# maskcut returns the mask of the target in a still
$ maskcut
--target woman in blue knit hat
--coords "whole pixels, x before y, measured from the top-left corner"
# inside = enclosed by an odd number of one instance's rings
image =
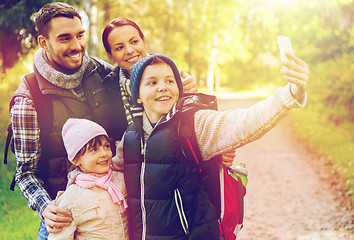
[[[183,91],[182,83],[176,67],[173,61],[164,55],[150,55],[136,63],[131,69],[131,91],[132,101],[144,109],[142,121],[135,121],[128,127],[117,150],[118,159],[124,160],[125,172],[125,179],[128,196],[129,227],[130,239],[194,239],[199,240],[220,239],[218,222],[215,208],[204,187],[202,178],[195,165],[184,156],[178,137],[180,120],[186,117],[187,112],[193,115],[194,131],[203,160],[207,161],[216,155],[228,150],[238,148],[259,138],[276,125],[282,117],[296,108],[304,106],[307,98],[305,90],[307,85],[309,74],[308,65],[297,57],[291,54],[286,54],[290,61],[282,64],[288,69],[281,70],[285,80],[291,83],[284,87],[277,89],[273,95],[249,108],[222,112],[207,109],[199,110],[200,103],[216,100],[205,94],[191,94],[182,97]]]

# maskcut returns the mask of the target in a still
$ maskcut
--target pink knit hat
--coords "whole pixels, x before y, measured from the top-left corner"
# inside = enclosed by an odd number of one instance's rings
[[[92,121],[85,119],[69,118],[63,126],[62,131],[62,136],[63,140],[68,156],[69,161],[73,162],[72,161],[81,148],[87,144],[90,140],[97,136],[102,135],[108,136],[108,135],[102,126]]]

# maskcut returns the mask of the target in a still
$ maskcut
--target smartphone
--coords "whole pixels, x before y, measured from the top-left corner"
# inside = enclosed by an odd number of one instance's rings
[[[277,39],[278,44],[280,52],[281,61],[288,61],[288,59],[285,54],[285,52],[293,53],[292,45],[291,42],[290,38],[283,36],[278,36]]]

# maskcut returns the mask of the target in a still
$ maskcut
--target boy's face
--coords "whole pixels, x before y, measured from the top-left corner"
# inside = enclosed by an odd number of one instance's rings
[[[87,148],[85,153],[79,158],[75,164],[76,166],[80,167],[81,171],[85,173],[92,174],[102,174],[108,172],[112,159],[112,152],[110,147],[110,143],[105,139],[102,139],[102,144],[95,147],[89,148]]]
[[[168,64],[164,63],[157,63],[159,64],[150,65],[146,67],[142,75],[139,91],[139,97],[137,100],[138,103],[142,103],[149,119],[151,123],[157,122],[163,115],[168,113],[173,106],[177,101],[179,97],[179,91],[173,72],[171,68]]]
[[[73,19],[64,17],[56,17],[50,20],[50,28],[48,34],[48,38],[41,35],[38,38],[39,45],[45,50],[49,61],[53,67],[57,70],[67,74],[72,74],[76,72],[81,66],[83,57],[85,52],[86,45],[86,41],[84,35],[84,30],[81,21],[78,17],[74,17]]]

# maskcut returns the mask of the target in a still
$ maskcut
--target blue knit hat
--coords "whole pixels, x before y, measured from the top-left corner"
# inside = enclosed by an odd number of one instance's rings
[[[159,54],[152,54],[154,55],[149,55],[146,57],[140,60],[135,64],[131,67],[131,75],[130,79],[131,83],[131,97],[134,104],[138,104],[137,101],[139,94],[140,83],[142,75],[145,69],[153,60],[154,56],[161,58],[162,60],[170,66],[174,74],[175,79],[179,90],[179,97],[182,97],[183,93],[183,87],[180,75],[176,65],[175,64],[169,57]]]

